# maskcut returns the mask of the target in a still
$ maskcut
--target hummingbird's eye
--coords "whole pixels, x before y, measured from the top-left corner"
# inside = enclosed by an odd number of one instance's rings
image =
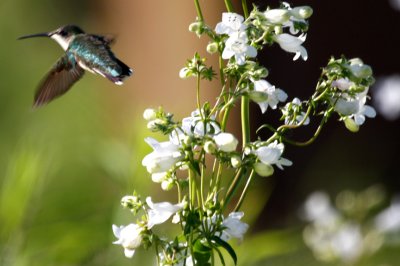
[[[62,30],[58,33],[62,36],[67,36],[67,32],[63,30]]]

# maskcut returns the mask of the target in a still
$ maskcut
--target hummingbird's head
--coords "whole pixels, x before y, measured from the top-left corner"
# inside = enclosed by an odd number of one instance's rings
[[[49,37],[57,41],[64,50],[67,50],[69,45],[75,35],[79,34],[83,34],[85,32],[77,26],[73,25],[67,25],[59,28],[53,31],[49,32],[34,34],[23,36],[17,39],[23,39],[35,37]]]
[[[79,34],[83,34],[85,32],[77,26],[73,25],[67,25],[59,28],[52,32],[48,33],[48,36],[56,41],[57,41],[64,50],[67,50],[69,44],[75,35]]]

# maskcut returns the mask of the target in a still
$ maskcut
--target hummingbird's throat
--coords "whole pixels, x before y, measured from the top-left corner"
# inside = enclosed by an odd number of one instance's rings
[[[67,50],[69,46],[70,40],[63,37],[57,34],[54,34],[50,37],[53,39],[62,47],[65,52]]]

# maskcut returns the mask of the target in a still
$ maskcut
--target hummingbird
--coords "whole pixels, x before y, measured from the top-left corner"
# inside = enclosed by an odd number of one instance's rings
[[[132,69],[117,58],[111,50],[110,47],[114,40],[113,36],[106,36],[90,34],[85,33],[82,29],[74,25],[67,25],[50,32],[27,35],[18,38],[18,40],[36,37],[49,37],[57,42],[63,49],[65,53],[52,67],[39,84],[34,97],[34,107],[38,107],[48,103],[54,99],[62,95],[68,91],[74,83],[78,81],[84,74],[86,70],[95,74],[98,74],[108,79],[118,85],[122,85],[125,78],[129,77],[132,73]]]

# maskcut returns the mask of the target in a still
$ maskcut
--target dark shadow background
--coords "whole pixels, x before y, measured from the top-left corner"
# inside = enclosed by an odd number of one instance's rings
[[[296,220],[296,211],[309,193],[318,189],[327,190],[332,196],[344,189],[362,190],[373,184],[383,184],[390,194],[400,192],[400,175],[398,169],[400,162],[400,120],[388,121],[378,114],[375,119],[367,119],[358,133],[351,133],[333,117],[316,141],[308,147],[302,148],[286,146],[285,156],[293,161],[294,165],[282,171],[277,171],[267,185],[275,187],[270,199],[257,223],[259,229],[284,227]],[[260,54],[260,60],[270,71],[269,82],[285,90],[290,97],[297,96],[304,100],[311,95],[321,72],[320,68],[326,64],[332,55],[337,58],[344,54],[347,58],[359,57],[373,68],[376,78],[400,72],[400,55],[398,42],[400,38],[400,11],[394,9],[389,5],[389,1],[357,0],[350,1],[340,0],[336,1],[291,1],[292,6],[308,5],[312,7],[314,12],[311,18],[307,39],[304,45],[309,53],[309,59],[305,62],[298,60],[292,63],[292,55],[281,51],[277,45]],[[313,132],[311,128],[292,134],[295,139],[307,140]],[[267,6],[279,6],[279,1],[253,1],[262,10]],[[258,128],[267,117],[260,115],[253,118],[253,129]],[[258,106],[253,105],[253,110],[256,115]],[[370,90],[373,97],[374,86]],[[371,101],[367,104],[372,105]]]

